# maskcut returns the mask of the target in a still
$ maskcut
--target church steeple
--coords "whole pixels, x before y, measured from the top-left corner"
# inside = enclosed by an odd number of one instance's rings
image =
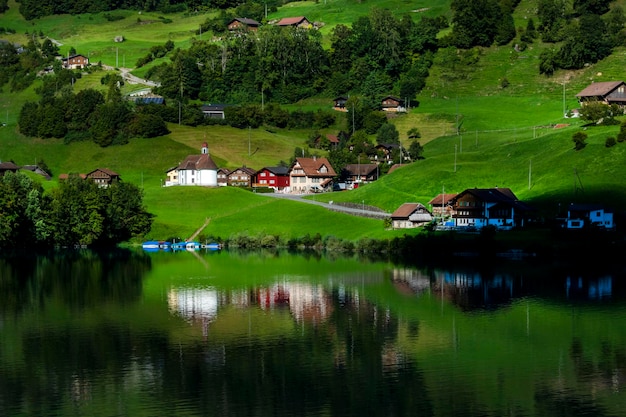
[[[203,142],[201,149],[201,153],[204,154],[209,154],[209,151],[207,141]]]

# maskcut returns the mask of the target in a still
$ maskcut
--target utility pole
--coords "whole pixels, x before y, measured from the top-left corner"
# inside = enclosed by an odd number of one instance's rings
[[[457,144],[455,144],[454,159],[454,172],[458,171],[457,170]]]

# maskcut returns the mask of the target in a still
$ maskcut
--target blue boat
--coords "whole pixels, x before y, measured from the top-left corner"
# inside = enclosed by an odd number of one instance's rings
[[[222,248],[222,244],[218,243],[210,243],[208,244],[201,245],[203,246],[201,247],[209,250],[221,250]]]
[[[173,250],[197,250],[201,248],[201,246],[199,242],[192,241],[186,242],[187,241],[183,241],[179,242],[171,243],[170,248]]]
[[[170,250],[170,242],[166,241],[147,241],[142,243],[142,247],[144,250],[153,252],[161,250]]]

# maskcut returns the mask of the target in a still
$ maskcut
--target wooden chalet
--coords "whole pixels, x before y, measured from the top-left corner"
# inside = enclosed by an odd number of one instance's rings
[[[610,81],[606,82],[596,82],[591,84],[576,95],[582,107],[586,102],[601,102],[609,105],[614,104],[618,104],[620,107],[626,105],[626,84],[622,81]]]
[[[98,168],[86,174],[84,178],[92,180],[101,187],[105,188],[109,186],[115,182],[119,182],[121,179],[119,174],[109,169],[105,168]]]
[[[419,203],[404,203],[391,214],[392,226],[393,229],[413,228],[425,225],[433,221],[433,216],[423,204]]]
[[[0,176],[5,176],[3,175],[7,172],[11,172],[15,173],[21,168],[14,163],[9,161],[7,162],[0,162]]]
[[[282,19],[276,23],[277,26],[286,27],[295,27],[304,28],[308,29],[312,27],[312,23],[304,16],[300,16],[296,17],[287,17]]]
[[[276,191],[282,191],[286,189],[290,186],[289,167],[275,166],[273,167],[264,167],[255,174],[253,182],[253,187],[268,187],[272,188]]]
[[[443,193],[438,195],[434,198],[429,201],[428,204],[430,206],[430,210],[434,216],[447,218],[451,217],[454,213],[454,198],[458,195],[455,193]]]
[[[348,97],[344,96],[340,96],[333,99],[334,105],[333,104],[333,109],[337,111],[347,112],[346,106],[347,100],[348,102]]]
[[[228,184],[228,175],[230,174],[230,170],[226,168],[218,168],[217,171],[217,182],[219,186],[227,186]]]
[[[251,187],[253,178],[256,173],[256,170],[243,166],[229,172],[227,176],[227,182],[229,186],[244,187]]]
[[[323,191],[332,190],[333,180],[337,175],[327,158],[321,157],[314,157],[310,158],[296,158],[289,171],[290,191],[296,193],[323,192]]]
[[[234,18],[228,23],[227,28],[229,31],[246,30],[257,31],[260,25],[258,21],[248,18]]]
[[[516,227],[523,227],[535,215],[535,209],[517,199],[514,193],[508,188],[495,188],[481,189],[475,188],[466,190],[458,194],[452,199],[454,213],[452,217],[454,221],[454,227],[459,229],[466,228],[474,228],[479,229],[486,226],[492,226],[502,230],[507,230]]]
[[[366,183],[378,180],[379,173],[378,164],[372,163],[368,164],[348,164],[343,168],[341,177],[348,183]]]
[[[381,143],[377,145],[376,144],[375,148],[381,156],[380,158],[378,154],[373,157],[377,161],[383,161],[389,163],[393,160],[393,152],[400,149],[400,145],[394,143],[390,144],[386,143]]]
[[[75,54],[61,59],[63,67],[67,69],[80,69],[86,67],[89,63],[89,59],[83,55],[79,54]]]
[[[406,110],[404,100],[393,96],[385,96],[381,101],[381,107],[383,111],[390,112],[405,112]]]

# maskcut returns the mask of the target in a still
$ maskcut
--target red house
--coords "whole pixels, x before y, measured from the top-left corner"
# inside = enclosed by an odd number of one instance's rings
[[[280,166],[274,167],[265,167],[257,172],[254,179],[253,186],[258,187],[269,187],[273,188],[277,191],[282,191],[290,185],[289,168]]]

